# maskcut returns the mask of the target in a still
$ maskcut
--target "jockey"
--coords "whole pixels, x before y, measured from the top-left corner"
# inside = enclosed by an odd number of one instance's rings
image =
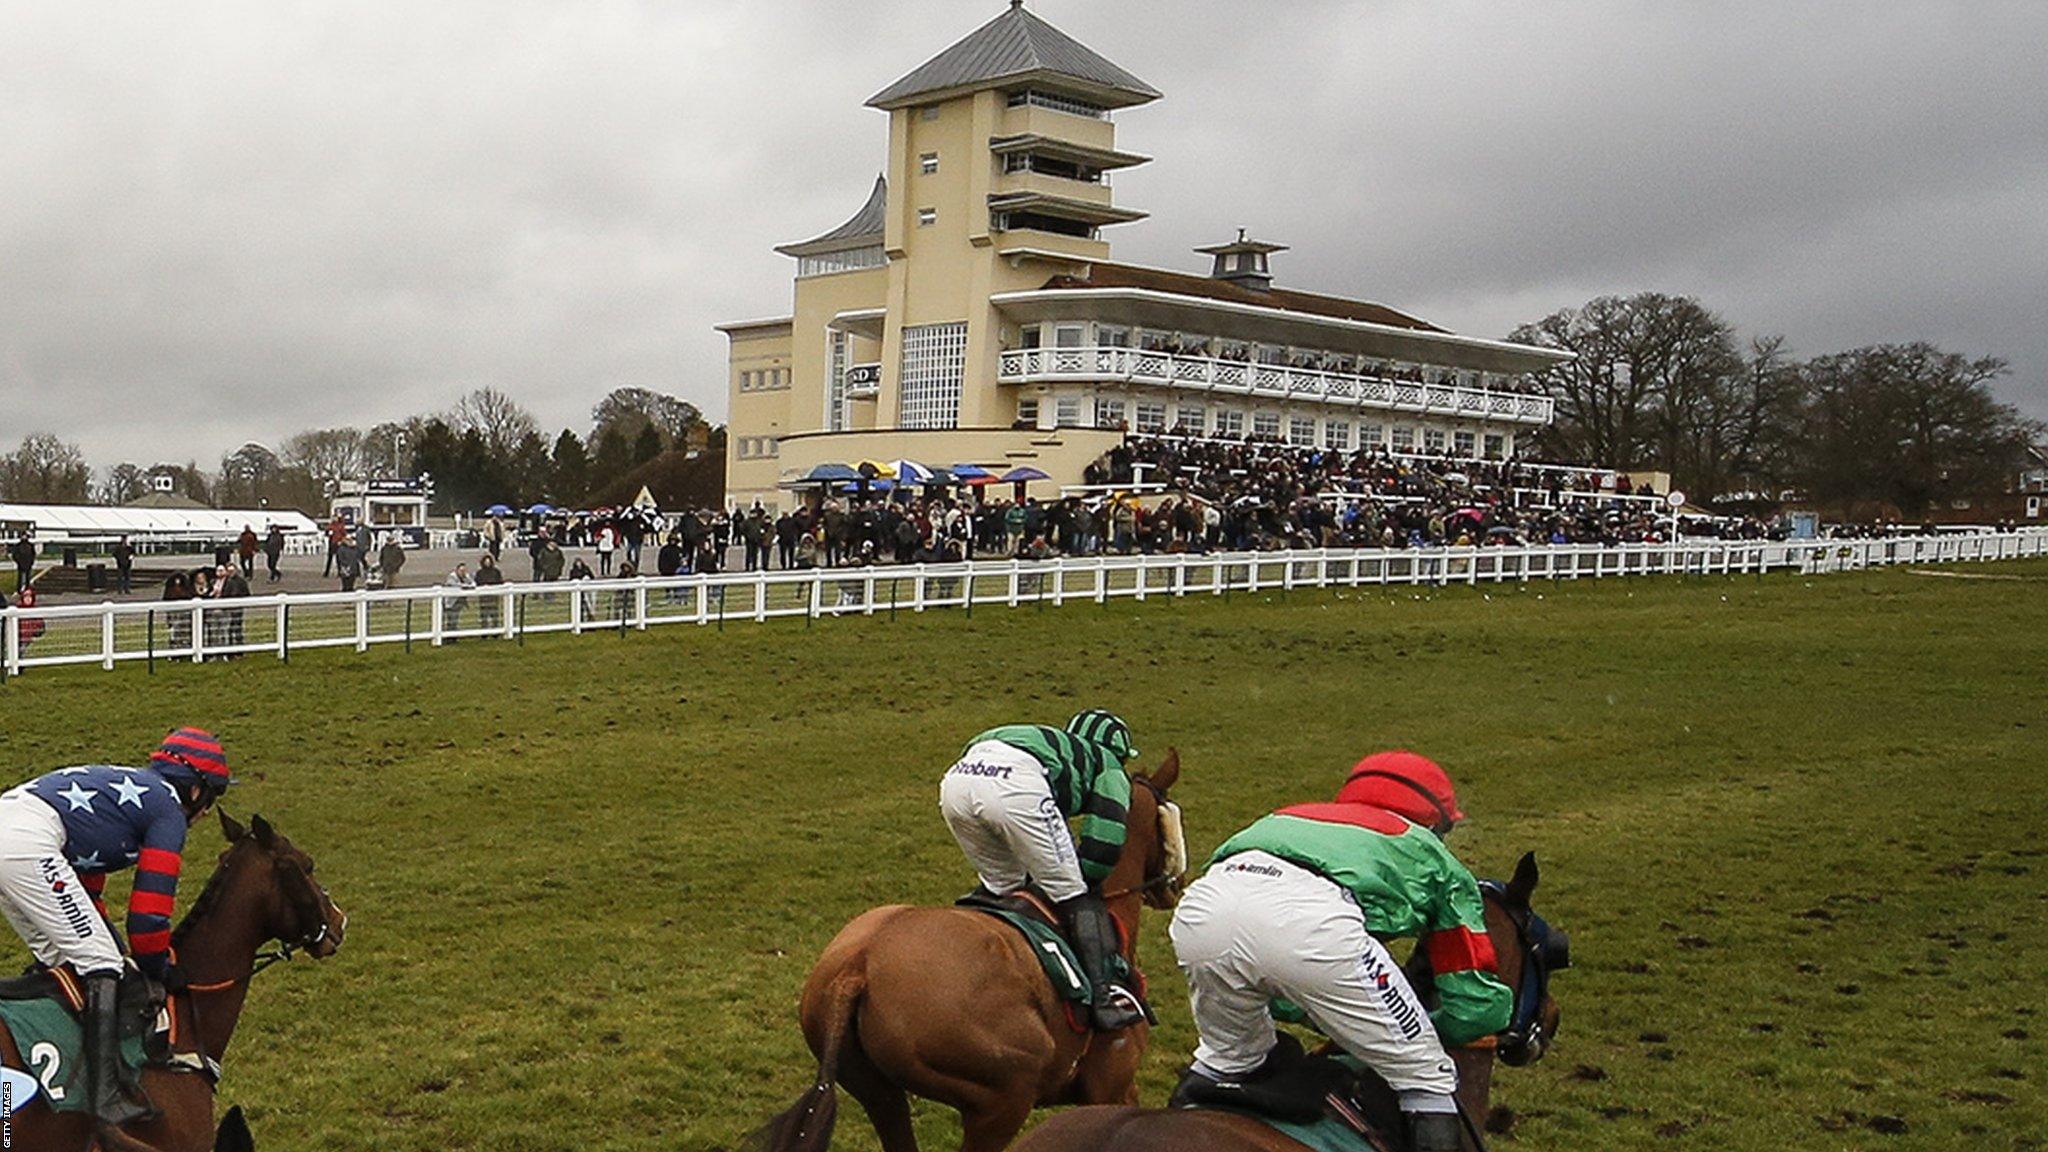
[[[1117,863],[1124,843],[1131,782],[1122,765],[1136,756],[1127,724],[1111,712],[1090,709],[1074,716],[1063,730],[1037,724],[998,727],[975,737],[941,782],[941,808],[948,827],[980,877],[981,891],[992,896],[1008,896],[1033,882],[1056,906],[1094,991],[1091,1015],[1093,1026],[1104,1031],[1125,1028],[1146,1018],[1138,996],[1115,981],[1113,963],[1120,950],[1120,933],[1098,890]],[[1078,850],[1066,822],[1081,817]]]
[[[1278,1043],[1274,1017],[1307,1022],[1377,1072],[1398,1094],[1417,1152],[1455,1152],[1463,1140],[1455,1102],[1457,1072],[1444,1047],[1478,1042],[1508,1027],[1513,995],[1499,978],[1477,882],[1440,839],[1462,817],[1450,779],[1435,763],[1409,752],[1387,752],[1361,760],[1333,803],[1292,806],[1260,819],[1221,845],[1206,874],[1187,889],[1173,917],[1169,933],[1189,986],[1200,1043],[1176,1101],[1255,1081]],[[1382,941],[1416,936],[1431,961],[1439,1007],[1427,1013]]]
[[[108,872],[136,866],[127,919],[129,943],[137,967],[159,981],[168,973],[172,907],[188,828],[233,781],[220,744],[208,731],[181,727],[166,736],[145,767],[79,766],[59,770],[0,793],[0,909],[44,967],[72,966],[85,990],[84,1049],[92,1110],[105,1124],[120,1125],[149,1114],[146,1105],[128,1098],[121,1084],[116,990],[123,966],[121,946],[101,899]]]

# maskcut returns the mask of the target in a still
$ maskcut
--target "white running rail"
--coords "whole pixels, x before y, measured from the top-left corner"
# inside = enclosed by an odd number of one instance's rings
[[[1759,574],[1787,570],[1812,574],[1882,566],[2008,560],[2048,555],[2048,529],[1879,538],[1777,542],[1698,540],[1670,543],[1166,554],[783,571],[506,585],[476,592],[444,586],[180,602],[131,602],[0,609],[0,671],[10,677],[32,668],[218,658],[264,654],[287,660],[295,650],[392,644],[435,646],[467,639],[522,640],[526,634],[640,630],[664,624],[707,625],[790,617],[813,619],[883,612],[1054,605],[1285,589],[1496,583],[1623,576]]]

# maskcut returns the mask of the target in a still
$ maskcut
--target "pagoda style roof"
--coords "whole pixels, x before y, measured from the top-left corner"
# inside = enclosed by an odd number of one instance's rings
[[[1021,0],[1012,0],[1006,11],[872,97],[866,104],[886,110],[917,103],[936,94],[978,90],[1006,82],[1049,81],[1058,88],[1084,94],[1107,107],[1127,107],[1160,98],[1162,93],[1024,9]]]
[[[882,242],[885,230],[887,195],[886,177],[878,176],[867,200],[851,218],[827,232],[805,241],[778,246],[776,252],[794,257],[816,255],[866,246]]]
[[[1447,333],[1446,329],[1381,304],[1279,288],[1257,289],[1216,278],[1099,261],[1090,265],[1086,277],[1063,275],[1052,277],[1043,287],[1048,290],[1080,290],[1110,288],[1127,288],[1278,309],[1331,318],[1356,321],[1426,333]]]

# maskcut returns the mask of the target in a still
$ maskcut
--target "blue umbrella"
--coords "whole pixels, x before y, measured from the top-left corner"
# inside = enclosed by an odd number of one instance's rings
[[[802,483],[831,483],[857,481],[861,479],[860,472],[843,463],[822,463],[815,466],[797,482]]]
[[[1026,482],[1046,480],[1050,479],[1049,474],[1035,468],[1027,466],[1019,466],[1004,474],[999,478],[1000,482],[1021,484]]]
[[[553,507],[545,503],[537,503],[527,509],[527,514],[536,516],[548,514],[556,510]]]
[[[502,503],[492,505],[485,510],[485,514],[491,516],[501,516],[514,514],[514,509],[509,506]]]

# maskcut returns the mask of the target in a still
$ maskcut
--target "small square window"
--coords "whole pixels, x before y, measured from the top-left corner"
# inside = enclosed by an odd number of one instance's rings
[[[927,207],[918,209],[917,215],[919,227],[931,226],[936,223],[937,215],[936,208]]]
[[[937,152],[927,152],[920,155],[920,171],[924,174],[935,174],[939,169],[939,157]]]
[[[933,121],[939,118],[940,109],[937,104],[920,107],[919,111],[920,119],[927,121]]]

